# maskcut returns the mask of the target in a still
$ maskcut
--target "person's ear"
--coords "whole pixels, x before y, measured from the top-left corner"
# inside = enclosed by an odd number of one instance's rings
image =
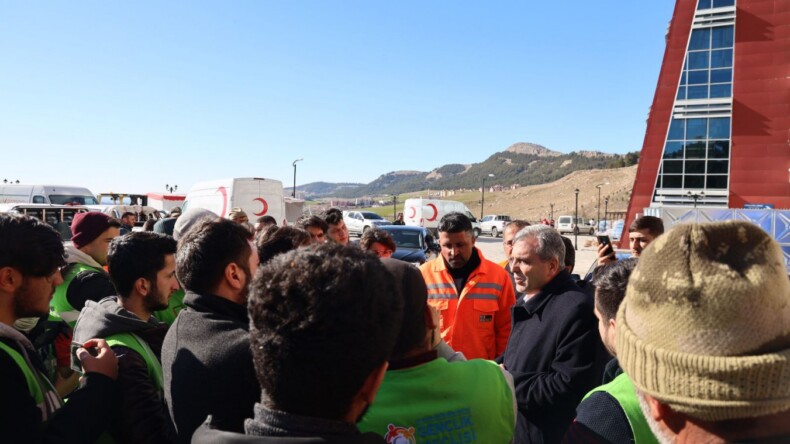
[[[230,286],[234,289],[239,290],[243,288],[244,284],[242,276],[242,271],[240,267],[236,264],[231,262],[226,266],[224,275],[226,280]]]
[[[609,329],[616,329],[616,319],[614,318],[612,318],[608,320],[608,325]]]
[[[134,284],[134,291],[144,296],[147,296],[149,292],[151,287],[150,282],[146,279],[141,277],[136,280]]]
[[[11,267],[6,266],[0,268],[0,291],[7,293],[13,293],[21,284],[22,280],[22,276],[20,272],[15,269]]]

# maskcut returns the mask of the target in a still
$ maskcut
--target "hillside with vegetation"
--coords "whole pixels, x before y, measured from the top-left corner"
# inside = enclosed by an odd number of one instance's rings
[[[305,191],[305,196],[309,198],[331,197],[346,198],[355,198],[369,196],[398,195],[426,190],[474,190],[480,188],[484,177],[487,185],[498,185],[506,187],[516,184],[523,186],[543,184],[558,180],[578,171],[624,167],[634,165],[638,162],[638,153],[629,153],[624,155],[603,153],[592,151],[582,151],[565,154],[550,150],[542,146],[528,143],[517,143],[500,152],[493,154],[482,162],[469,165],[457,164],[446,164],[429,172],[411,171],[397,171],[384,174],[369,184],[356,186],[352,184],[334,189],[325,193],[314,192],[313,184],[298,186],[296,190]]]

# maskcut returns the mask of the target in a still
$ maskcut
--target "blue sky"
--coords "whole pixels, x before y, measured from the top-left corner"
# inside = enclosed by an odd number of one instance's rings
[[[449,163],[476,163],[518,141],[538,143],[556,151],[593,150],[621,153],[640,149],[664,49],[664,37],[674,6],[674,1],[558,1],[552,2],[366,1],[97,2],[1,2],[0,7],[0,143],[4,160],[0,164],[0,179],[89,186],[94,192],[161,192],[167,182],[185,191],[196,181],[233,177],[268,177],[292,184],[292,160],[299,158],[297,182],[368,182],[391,170],[428,170]]]

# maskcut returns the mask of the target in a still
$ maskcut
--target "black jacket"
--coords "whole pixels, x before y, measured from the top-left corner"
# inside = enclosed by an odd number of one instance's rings
[[[12,443],[56,443],[61,444],[94,442],[105,429],[112,415],[118,408],[119,398],[116,382],[104,375],[96,373],[89,373],[84,376],[81,387],[70,395],[69,402],[56,411],[46,424],[42,423],[41,412],[30,395],[24,374],[14,360],[5,352],[0,351],[0,441]],[[44,367],[36,353],[30,349],[28,355],[38,371],[43,374]],[[23,352],[19,343],[7,337],[0,337],[3,342],[21,353]]]
[[[246,307],[214,295],[201,295],[187,291],[184,298],[184,308],[170,328],[165,338],[162,350],[162,359],[165,390],[165,399],[180,442],[188,443],[193,433],[209,415],[213,415],[215,422],[224,430],[243,432],[244,419],[253,417],[253,405],[260,400],[261,392],[253,364],[249,341],[249,321]]]
[[[506,350],[501,360],[514,377],[518,410],[515,443],[559,443],[575,415],[575,409],[585,394],[600,383],[606,353],[600,339],[593,309],[594,300],[579,289],[566,271],[562,271],[527,303],[520,299],[512,309],[512,330]]]
[[[149,375],[147,364],[143,357],[131,348],[119,345],[111,346],[118,359],[118,382],[121,392],[120,413],[113,418],[110,433],[117,443],[174,443],[175,435],[162,396]],[[103,298],[100,302],[86,301],[74,329],[74,342],[82,343],[92,338],[105,338],[118,333],[132,333],[143,339],[159,360],[163,340],[168,326],[151,317],[147,323],[117,304],[117,296]]]

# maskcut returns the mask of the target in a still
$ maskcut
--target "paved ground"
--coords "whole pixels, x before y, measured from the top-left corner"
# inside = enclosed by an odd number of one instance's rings
[[[597,247],[590,244],[595,240],[595,236],[582,235],[578,235],[578,248],[576,256],[576,266],[573,273],[584,274],[590,268],[591,264],[595,261],[597,253]],[[499,262],[505,259],[502,243],[502,238],[494,238],[484,235],[477,239],[476,244],[486,258],[495,262]],[[575,237],[565,235],[573,241]],[[586,244],[592,245],[585,248]]]

